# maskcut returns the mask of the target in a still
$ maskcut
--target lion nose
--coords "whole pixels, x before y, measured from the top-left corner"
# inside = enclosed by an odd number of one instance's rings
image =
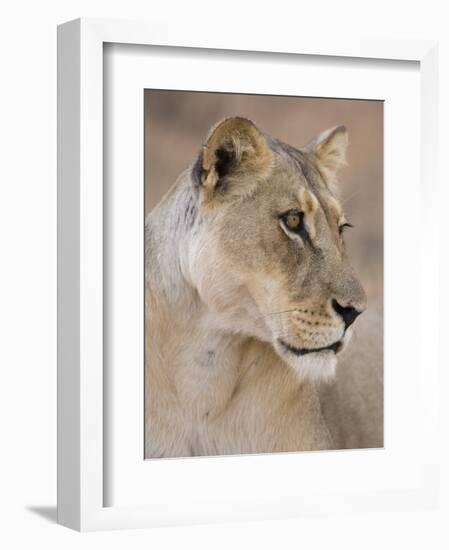
[[[347,328],[349,327],[362,312],[351,306],[345,306],[347,307],[342,306],[335,300],[332,301],[332,306],[336,313],[341,316]]]

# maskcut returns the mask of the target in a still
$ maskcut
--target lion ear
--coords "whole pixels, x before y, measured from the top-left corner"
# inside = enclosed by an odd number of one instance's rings
[[[338,170],[346,164],[346,154],[348,142],[348,133],[345,126],[338,126],[329,129],[323,132],[311,143],[305,149],[314,156],[317,164],[327,183],[331,184],[335,181]]]
[[[230,117],[221,121],[211,130],[193,169],[194,179],[207,195],[211,196],[218,193],[225,195],[230,193],[239,195],[248,193],[257,180],[266,176],[271,169],[272,155],[264,135],[250,120],[240,117]]]

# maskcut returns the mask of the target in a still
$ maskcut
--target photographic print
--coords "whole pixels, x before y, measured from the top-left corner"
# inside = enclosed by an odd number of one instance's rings
[[[144,91],[145,172],[145,459],[369,448],[383,447],[383,102],[378,101],[155,90]]]

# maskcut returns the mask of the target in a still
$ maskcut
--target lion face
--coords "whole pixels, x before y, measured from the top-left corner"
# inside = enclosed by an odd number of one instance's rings
[[[210,321],[225,331],[240,333],[270,342],[280,357],[303,378],[322,379],[334,375],[338,354],[349,339],[352,324],[366,306],[366,296],[352,269],[346,252],[343,231],[349,224],[333,191],[336,170],[343,163],[347,140],[346,130],[341,127],[327,132],[305,149],[299,150],[265,136],[248,120],[232,118],[224,121],[213,130],[194,170],[199,197],[199,216],[191,246],[189,271],[192,282],[210,311]]]

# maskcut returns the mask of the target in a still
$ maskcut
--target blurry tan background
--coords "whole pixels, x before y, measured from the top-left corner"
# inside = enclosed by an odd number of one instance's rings
[[[249,118],[263,131],[296,147],[306,144],[322,131],[335,125],[344,124],[349,132],[348,166],[341,171],[341,196],[347,219],[356,226],[346,232],[345,236],[352,262],[367,292],[370,308],[382,311],[383,299],[383,102],[375,101],[244,95],[197,92],[159,91],[147,90],[145,96],[145,204],[147,212],[155,205],[181,172],[193,162],[211,126],[225,116],[240,115]]]

